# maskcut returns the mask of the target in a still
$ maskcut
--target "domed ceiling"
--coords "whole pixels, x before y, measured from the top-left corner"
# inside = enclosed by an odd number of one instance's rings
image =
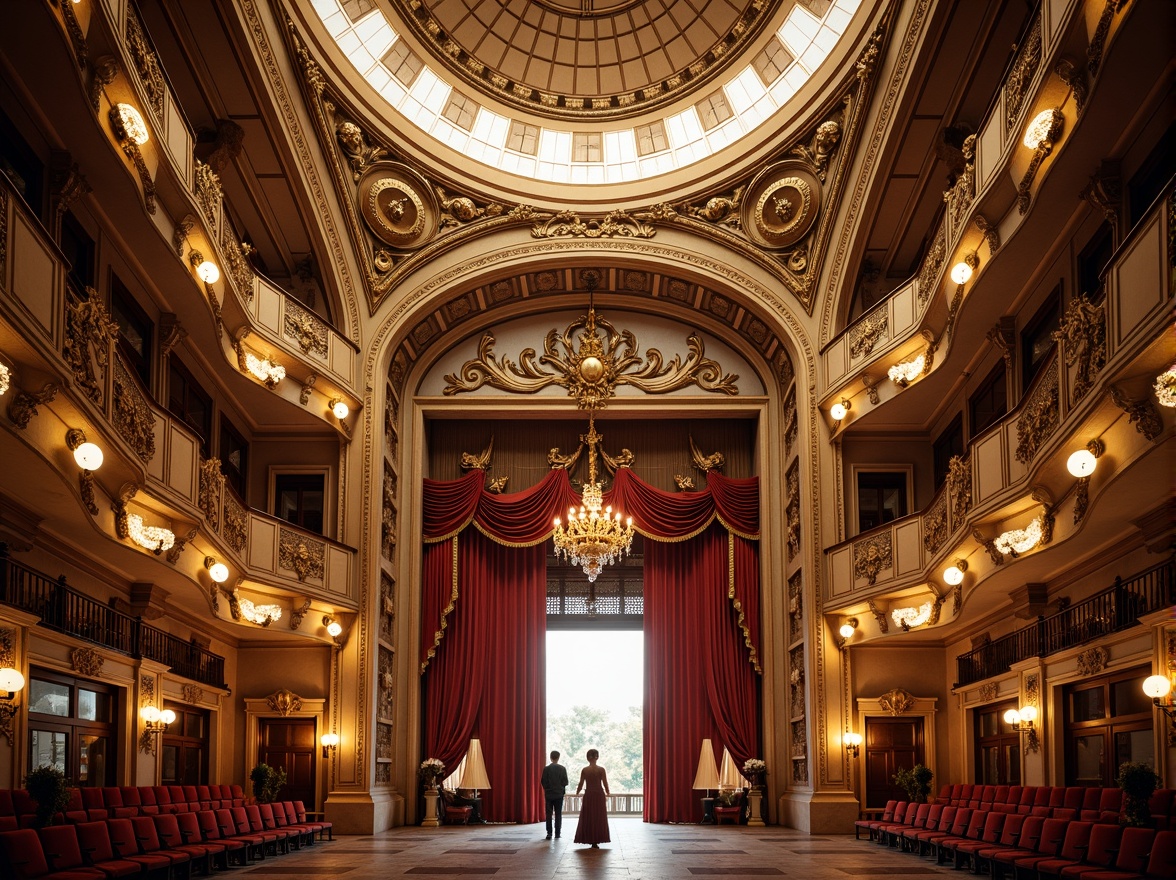
[[[798,0],[512,0],[387,0],[400,19],[410,24],[421,41],[450,70],[479,89],[534,112],[556,116],[618,116],[645,111],[704,84],[736,58],[781,6],[792,7]]]

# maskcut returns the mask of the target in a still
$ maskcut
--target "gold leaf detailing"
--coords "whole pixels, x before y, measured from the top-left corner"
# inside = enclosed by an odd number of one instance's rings
[[[79,69],[84,69],[87,63],[88,49],[86,38],[73,7],[73,3],[61,2],[59,6],[71,43]]]
[[[741,228],[742,224],[739,214],[744,189],[741,185],[735,189],[730,196],[716,196],[711,198],[701,207],[695,206],[687,202],[680,203],[676,208],[666,204],[659,205],[650,209],[649,215],[652,219],[663,220],[669,219],[679,213],[704,221],[725,225],[735,229]]]
[[[1042,444],[1057,427],[1059,416],[1058,410],[1059,392],[1058,362],[1054,360],[1050,364],[1034,389],[1017,422],[1018,436],[1018,444],[1015,453],[1015,460],[1026,465],[1031,461]]]
[[[192,704],[198,704],[203,700],[204,694],[203,688],[196,685],[188,684],[184,684],[181,688],[181,697],[183,701]]]
[[[279,567],[294,571],[300,581],[305,581],[309,576],[322,580],[324,575],[324,566],[325,544],[305,537],[285,528],[279,528]]]
[[[965,517],[971,508],[972,500],[972,477],[970,463],[970,456],[964,457],[956,455],[949,460],[946,482],[951,503],[952,519],[958,523]]]
[[[215,531],[220,531],[220,517],[221,503],[224,490],[225,479],[220,467],[220,460],[214,457],[201,461],[199,469],[199,505],[210,527]]]
[[[247,537],[247,515],[245,509],[231,493],[225,492],[224,497],[224,520],[222,534],[229,546],[239,553],[243,551],[246,545]]]
[[[582,442],[576,449],[576,451],[567,455],[561,454],[558,447],[554,447],[549,450],[548,457],[548,463],[552,469],[572,470],[579,459],[585,446]]]
[[[487,486],[487,490],[494,494],[501,494],[505,491],[509,478],[508,476],[500,476],[490,480]]]
[[[1085,70],[1078,64],[1074,63],[1071,59],[1063,57],[1054,64],[1054,73],[1072,90],[1075,102],[1076,113],[1080,118],[1083,113],[1088,95],[1088,87]]]
[[[1034,152],[1026,171],[1017,187],[1017,202],[1019,214],[1024,214],[1028,211],[1031,201],[1030,187],[1042,162],[1052,151],[1053,146],[1062,133],[1064,125],[1064,116],[1060,110],[1054,109],[1050,113],[1049,121],[1044,131],[1041,132],[1039,143]]]
[[[1124,4],[1126,0],[1106,0],[1106,1],[1087,49],[1087,68],[1092,79],[1097,76],[1105,48],[1106,39],[1109,34],[1110,26],[1115,14]]]
[[[219,177],[213,169],[199,160],[195,160],[195,168],[194,175],[196,199],[206,219],[215,231],[220,217],[223,194]]]
[[[888,315],[887,306],[884,302],[881,307],[876,309],[871,313],[856,323],[851,330],[849,337],[851,359],[857,359],[869,355],[878,341],[886,339],[888,335]]]
[[[1129,424],[1134,424],[1137,431],[1149,441],[1154,441],[1162,432],[1162,421],[1149,399],[1135,401],[1126,396],[1120,389],[1112,385],[1110,391],[1113,402],[1129,416]]]
[[[296,341],[304,354],[313,353],[324,359],[328,357],[327,326],[318,316],[296,303],[292,297],[287,295],[284,299],[284,313],[283,328],[286,336]]]
[[[477,455],[463,451],[460,458],[460,467],[464,470],[475,469],[486,470],[490,465],[494,441],[493,435],[486,449]]]
[[[300,711],[303,705],[302,699],[296,694],[288,689],[282,688],[266,698],[267,707],[284,717]]]
[[[881,708],[893,716],[897,716],[905,713],[914,707],[915,700],[912,694],[901,688],[895,688],[879,697],[878,701]]]
[[[443,213],[440,223],[442,228],[459,226],[464,223],[468,223],[481,218],[492,218],[502,215],[506,210],[504,205],[494,202],[488,203],[485,208],[478,206],[471,198],[464,196],[449,197],[444,189],[440,187],[434,187],[439,205]]]
[[[684,476],[676,473],[674,476],[675,483],[678,489],[682,491],[692,491],[696,488],[693,479],[689,476]]]
[[[800,555],[801,531],[801,526],[799,498],[792,498],[786,509],[786,536],[789,560],[794,559]]]
[[[354,182],[358,182],[365,168],[372,163],[388,155],[385,149],[369,145],[361,128],[352,121],[340,121],[336,127],[336,137],[351,168]]]
[[[568,210],[561,211],[554,214],[543,213],[537,215],[538,222],[532,227],[531,233],[533,238],[553,238],[567,236],[593,239],[600,238],[629,237],[646,239],[654,237],[655,231],[654,227],[620,209],[608,212],[602,219],[590,218],[582,221],[578,213]]]
[[[972,534],[973,538],[977,541],[989,556],[994,565],[1002,565],[1005,560],[1004,555],[997,549],[993,540],[984,537],[978,529],[973,529]]]
[[[494,336],[490,332],[484,335],[479,345],[478,358],[462,365],[460,373],[447,375],[444,393],[448,395],[472,391],[486,385],[513,393],[533,394],[551,385],[563,386],[583,410],[604,408],[615,393],[618,385],[629,385],[651,394],[668,393],[694,384],[703,390],[738,395],[737,375],[724,374],[719,363],[705,357],[703,340],[693,331],[687,338],[688,354],[684,361],[676,355],[663,365],[663,355],[656,349],[648,349],[645,359],[638,355],[639,343],[631,331],[620,331],[590,308],[589,313],[568,324],[561,336],[554,328],[547,334],[542,355],[537,358],[534,348],[523,349],[517,365],[507,358],[498,358],[493,354]],[[605,332],[603,338],[598,332],[598,324]]]
[[[70,661],[72,669],[82,675],[89,677],[99,677],[104,663],[104,658],[93,649],[84,647],[73,649],[70,653]]]
[[[974,159],[976,135],[972,134],[965,139],[961,148],[965,164],[962,172],[949,190],[945,191],[944,198],[947,205],[947,213],[952,231],[959,230],[967,210],[971,205],[975,195],[974,187],[975,175]]]
[[[1052,334],[1053,339],[1061,343],[1066,365],[1072,367],[1077,367],[1072,388],[1073,403],[1080,401],[1091,388],[1095,377],[1106,363],[1106,332],[1105,309],[1102,304],[1094,306],[1084,293],[1071,301],[1062,319],[1059,329]]]
[[[627,448],[622,448],[621,452],[615,456],[609,455],[602,447],[600,453],[608,471],[613,474],[620,468],[631,468],[635,460],[634,454]]]
[[[1103,671],[1106,667],[1109,656],[1107,650],[1103,647],[1099,646],[1082,651],[1077,657],[1077,673],[1082,676],[1090,676]]]
[[[1041,18],[1039,13],[1032,28],[1018,51],[1006,81],[1005,90],[1005,130],[1006,134],[1015,126],[1031,82],[1041,61],[1042,39]]]
[[[936,553],[946,540],[949,534],[948,519],[948,497],[946,493],[941,493],[931,508],[923,518],[924,538],[924,549],[930,555]]]
[[[885,634],[888,633],[889,623],[888,615],[878,607],[873,599],[868,599],[868,605],[869,609],[876,622],[879,627],[881,633]]]
[[[95,289],[87,287],[88,298],[67,305],[67,323],[64,356],[72,372],[74,381],[92,401],[101,406],[103,402],[103,382],[109,362],[110,345],[118,326],[108,315]]]
[[[827,168],[830,156],[840,141],[842,133],[840,123],[835,120],[827,120],[818,126],[810,145],[801,145],[794,149],[793,153],[809,162],[813,167],[821,181],[825,181]]]
[[[133,4],[128,4],[126,23],[127,46],[137,73],[148,99],[148,103],[158,123],[163,121],[166,86],[158,59],[145,33]]]
[[[245,242],[239,242],[226,226],[222,242],[222,249],[225,255],[228,272],[239,292],[247,301],[251,302],[253,298],[253,282],[254,274],[252,268],[247,259],[248,255],[253,252],[253,246]],[[291,297],[287,294],[283,299],[288,303]]]
[[[990,682],[980,686],[978,693],[979,699],[984,702],[990,702],[996,700],[998,693],[998,682]]]
[[[719,471],[721,471],[725,464],[725,457],[723,453],[719,451],[714,452],[708,456],[704,456],[695,443],[691,435],[688,437],[692,462],[695,467],[705,473],[713,469]]]
[[[120,357],[116,356],[114,370],[113,419],[117,430],[144,463],[149,462],[155,454],[155,417],[146,399]]]
[[[973,215],[973,221],[984,236],[991,255],[996,253],[1001,248],[1001,240],[999,229],[985,218],[982,214],[977,213]]]
[[[865,578],[870,586],[875,584],[878,574],[884,569],[891,568],[893,564],[891,534],[887,532],[853,544],[854,578]]]
[[[946,224],[940,224],[936,237],[928,251],[919,272],[917,289],[918,299],[921,306],[925,304],[935,289],[935,285],[946,258]]]
[[[301,605],[291,609],[291,614],[289,624],[290,630],[298,630],[302,623],[311,606],[311,599],[307,598]]]
[[[26,429],[32,418],[38,414],[38,406],[51,402],[57,394],[58,386],[52,382],[47,382],[39,392],[32,392],[18,391],[13,398],[8,408],[8,418],[21,429]]]

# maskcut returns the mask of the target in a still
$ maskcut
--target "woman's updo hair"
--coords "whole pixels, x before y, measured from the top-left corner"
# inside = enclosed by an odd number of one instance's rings
[[[589,749],[586,756],[589,761],[599,758],[599,754],[598,750],[594,749]]]

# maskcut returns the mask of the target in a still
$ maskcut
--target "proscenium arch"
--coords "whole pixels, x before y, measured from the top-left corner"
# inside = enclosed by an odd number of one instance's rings
[[[802,518],[811,523],[817,510],[818,436],[822,431],[814,401],[816,358],[800,308],[791,308],[788,298],[762,270],[669,241],[515,240],[461,262],[453,261],[442,275],[415,278],[399,299],[387,302],[366,354],[366,370],[375,385],[368,392],[364,459],[371,474],[382,472],[385,446],[379,427],[386,417],[384,387],[395,358],[414,329],[437,309],[473,290],[536,272],[582,268],[605,269],[614,277],[627,271],[659,273],[701,285],[737,304],[779,339],[793,366],[800,446]],[[425,413],[415,404],[413,392],[444,351],[460,341],[477,338],[496,323],[556,309],[573,310],[587,305],[586,288],[571,297],[550,296],[513,298],[504,303],[486,301],[473,317],[429,338],[405,369],[396,422],[398,471],[396,557],[398,655],[412,657],[419,650],[419,624],[420,532],[415,512],[420,506],[420,482],[412,477],[422,456]],[[762,566],[764,632],[786,626],[781,585],[786,570],[783,427],[784,392],[772,366],[747,339],[693,305],[610,289],[607,283],[597,295],[597,303],[613,317],[622,311],[659,312],[682,325],[695,326],[731,347],[749,363],[768,392],[760,407],[757,455],[763,475],[763,502],[766,509]],[[763,728],[765,747],[785,766],[787,743],[787,712],[782,704],[787,660],[786,639],[765,636]],[[402,776],[419,761],[420,731],[408,721],[419,713],[420,689],[415,663],[399,662],[396,670],[397,698],[394,754]],[[820,619],[820,524],[808,528],[800,552],[807,594],[814,597],[813,619]],[[380,479],[365,480],[364,514],[371,546],[379,548]],[[515,411],[524,397],[483,391],[488,407],[508,405]],[[379,550],[365,551],[366,583],[379,583]],[[826,750],[818,745],[825,731],[809,732],[813,765]],[[641,406],[626,406],[628,415],[640,416]],[[398,786],[411,783],[407,776],[392,779]],[[723,397],[726,407],[739,399]],[[813,778],[824,778],[823,767]]]

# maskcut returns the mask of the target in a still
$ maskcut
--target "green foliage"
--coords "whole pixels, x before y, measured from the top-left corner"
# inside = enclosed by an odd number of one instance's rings
[[[893,783],[907,793],[909,802],[921,803],[926,802],[930,794],[933,775],[932,771],[920,763],[915,765],[911,770],[900,768],[892,778]]]
[[[52,823],[57,814],[65,810],[71,798],[72,786],[62,771],[53,766],[40,766],[30,772],[24,779],[24,785],[30,796],[37,804],[35,823],[37,827],[43,827]]]
[[[733,806],[738,802],[741,792],[736,790],[725,791],[718,792],[716,800],[723,806]]]
[[[601,752],[600,763],[607,769],[610,788],[613,792],[641,792],[643,785],[643,764],[642,711],[640,707],[629,707],[628,717],[622,720],[615,719],[603,710],[577,704],[569,712],[547,718],[547,751],[556,750],[561,752],[561,763],[568,767],[572,791],[575,787],[579,770],[586,761],[585,755],[588,749],[595,748]]]
[[[287,783],[287,775],[284,769],[274,768],[267,764],[261,762],[250,771],[250,777],[255,798],[259,803],[270,803],[276,800],[279,791]]]
[[[1151,827],[1151,818],[1149,800],[1156,789],[1161,784],[1161,780],[1149,763],[1125,762],[1119,766],[1115,782],[1123,791],[1125,796],[1124,811],[1124,823],[1129,826],[1142,827]]]

